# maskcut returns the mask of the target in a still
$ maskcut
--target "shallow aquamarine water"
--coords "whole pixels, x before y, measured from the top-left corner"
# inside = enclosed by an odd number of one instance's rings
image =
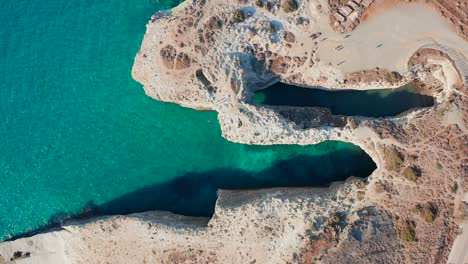
[[[130,73],[134,56],[138,50],[145,30],[145,24],[156,10],[172,7],[177,3],[169,1],[159,2],[144,0],[111,0],[105,1],[83,0],[2,0],[0,6],[0,239],[40,227],[63,216],[76,214],[91,204],[102,213],[125,213],[154,209],[163,209],[190,215],[209,215],[212,211],[217,188],[253,188],[277,186],[325,185],[331,181],[345,178],[351,175],[366,176],[376,167],[370,158],[356,146],[340,142],[328,142],[313,146],[249,146],[230,143],[222,138],[215,112],[199,112],[152,100],[145,95],[141,86],[132,79]]]

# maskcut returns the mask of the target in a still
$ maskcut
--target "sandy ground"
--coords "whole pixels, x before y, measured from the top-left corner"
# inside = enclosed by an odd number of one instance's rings
[[[60,231],[47,233],[0,244],[0,264],[2,255],[6,262],[18,251],[31,255],[17,259],[14,263],[55,263],[59,264],[74,263],[132,263],[256,263],[292,263],[294,252],[300,253],[299,249],[305,245],[308,232],[314,225],[326,225],[326,219],[336,211],[343,212],[356,205],[355,200],[357,193],[356,186],[346,186],[337,184],[330,188],[318,188],[274,189],[254,191],[220,191],[215,214],[206,226],[195,225],[186,220],[190,218],[157,211],[121,216],[112,216],[99,218],[88,221],[80,221],[68,224]]]
[[[459,232],[460,232],[454,243],[452,247],[452,250],[449,256],[447,263],[450,264],[463,264],[468,263],[468,219],[465,219],[459,226]],[[466,193],[465,192],[463,201],[468,202],[468,193]]]
[[[255,53],[272,61],[277,60],[278,76],[307,85],[315,84],[329,87],[348,88],[343,81],[344,73],[379,67],[404,72],[411,54],[425,44],[438,43],[457,49],[466,56],[468,52],[467,44],[434,12],[422,5],[404,5],[388,11],[363,23],[348,38],[331,30],[326,11],[320,12],[318,6],[326,6],[326,0],[310,1],[307,11],[300,10],[293,16],[307,16],[311,24],[299,25],[293,18],[279,9],[274,13],[259,9],[254,17],[239,26],[230,26],[228,18],[221,28],[209,30],[206,21],[214,14],[222,16],[240,7],[238,2],[205,1],[202,9],[181,9],[191,7],[192,2],[186,2],[177,8],[181,13],[149,24],[147,33],[133,70],[134,78],[144,84],[147,94],[158,100],[177,103],[188,107],[213,109],[217,111],[224,137],[234,142],[252,144],[311,144],[330,139],[348,141],[360,146],[376,161],[378,168],[369,178],[371,182],[367,187],[359,185],[345,185],[336,193],[302,193],[295,189],[285,194],[269,191],[258,199],[240,203],[236,208],[232,194],[226,199],[221,191],[215,215],[206,227],[200,228],[174,226],[179,221],[175,218],[163,218],[155,212],[131,216],[115,216],[81,225],[67,227],[60,235],[52,232],[34,242],[29,238],[0,244],[0,254],[9,259],[16,250],[31,252],[32,263],[65,263],[64,256],[77,263],[215,263],[302,263],[292,253],[302,254],[300,250],[316,251],[305,242],[308,236],[315,238],[325,230],[332,221],[334,212],[355,212],[360,206],[380,204],[400,220],[394,221],[398,229],[407,219],[417,222],[417,243],[405,243],[395,251],[406,259],[405,263],[438,263],[446,261],[449,249],[440,245],[450,245],[454,236],[452,220],[448,212],[453,197],[450,191],[453,179],[464,172],[460,165],[466,135],[455,124],[466,123],[462,115],[466,110],[464,98],[454,93],[453,104],[444,99],[447,110],[446,116],[441,115],[442,107],[438,105],[429,110],[390,120],[359,120],[359,128],[324,126],[322,122],[304,129],[288,121],[272,109],[252,105],[243,101],[242,87],[248,83],[271,81],[272,76],[246,62],[251,62],[247,43],[258,44]],[[354,255],[372,257],[384,251],[381,261],[340,261],[335,258],[327,263],[402,263],[390,253],[383,243],[399,237],[393,232],[384,239],[372,239],[356,246],[337,250],[350,257]],[[421,168],[423,174],[414,182],[401,177],[403,167],[393,171],[384,170],[386,148],[393,148],[406,156],[403,166]],[[412,211],[417,202],[438,201],[439,216],[431,225]],[[272,42],[271,23],[263,24],[271,20],[280,21],[285,29],[296,35],[296,41],[288,46],[282,41]],[[446,86],[443,93],[454,91],[450,84],[456,80],[448,62],[437,66],[436,79]],[[184,54],[193,59],[190,64],[177,69],[175,59]],[[461,257],[466,242],[463,237],[455,246],[455,258]],[[190,42],[200,37],[213,40],[197,48]],[[362,251],[363,245],[369,242],[377,242],[371,251]],[[319,39],[313,41],[310,35],[317,32],[323,32]],[[193,28],[191,19],[200,19],[198,28]],[[380,86],[358,83],[363,87],[385,87],[382,81]],[[282,72],[286,59],[288,55],[290,67]],[[162,57],[161,52],[169,43],[171,48]],[[293,57],[306,60],[304,64],[295,63]],[[445,118],[446,127],[440,127],[441,117]],[[226,56],[226,52],[235,52],[238,56]],[[440,162],[440,168],[435,170],[435,160]],[[336,51],[335,47],[341,44],[344,50]],[[456,104],[460,110],[450,110]],[[248,25],[257,29],[250,32]],[[291,76],[301,73],[296,80]],[[375,188],[367,193],[364,188]],[[311,243],[315,246],[323,241]],[[215,95],[210,90],[217,89]]]
[[[68,264],[70,262],[65,252],[65,245],[64,241],[72,236],[71,232],[53,232],[36,235],[27,240],[25,239],[21,239],[16,241],[18,247],[12,248],[2,246],[0,257],[3,255],[6,259],[3,260],[9,263],[36,264],[39,263],[57,263]],[[9,262],[11,261],[4,256],[13,256],[13,253],[21,249],[26,249],[30,251],[36,251],[39,253],[32,258],[23,258],[19,259],[14,262]],[[5,246],[5,243],[1,244]],[[2,263],[0,258],[0,264]]]
[[[445,126],[450,126],[448,125],[454,124],[458,126],[463,133],[468,135],[468,129],[465,125],[463,121],[463,113],[461,109],[457,108],[453,108],[452,110],[447,112],[444,116],[444,117],[443,121]]]
[[[432,9],[422,4],[406,4],[397,6],[371,18],[357,28],[348,38],[344,38],[347,34],[340,34],[333,32],[331,28],[323,27],[323,38],[327,38],[318,48],[318,57],[325,63],[330,62],[345,72],[349,72],[380,67],[405,73],[407,60],[417,49],[426,44],[437,43],[459,49],[467,58],[468,52],[468,45],[452,28],[449,24]],[[340,44],[345,48],[338,52],[334,49]]]
[[[447,263],[452,264],[463,264],[468,263],[468,249],[467,251],[468,243],[468,220],[466,220],[460,225],[460,229],[462,233],[457,237],[454,243]]]

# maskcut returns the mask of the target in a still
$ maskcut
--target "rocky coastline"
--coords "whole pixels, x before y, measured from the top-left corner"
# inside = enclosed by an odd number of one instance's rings
[[[326,189],[281,189],[250,191],[232,191],[220,190],[214,216],[210,219],[179,216],[163,212],[150,212],[121,216],[108,216],[84,221],[66,222],[60,230],[0,244],[0,262],[43,263],[333,263],[446,263],[463,208],[456,200],[467,191],[468,155],[468,68],[464,69],[468,52],[468,43],[440,19],[432,19],[434,35],[427,36],[424,28],[419,23],[409,32],[413,37],[408,39],[405,32],[387,32],[391,37],[384,37],[373,43],[363,44],[358,39],[387,22],[385,14],[354,27],[349,36],[336,31],[330,20],[334,10],[326,0],[295,1],[291,0],[246,1],[193,0],[184,2],[172,10],[156,13],[148,24],[142,47],[136,57],[132,76],[143,85],[147,95],[157,100],[174,103],[198,110],[217,110],[223,137],[233,142],[262,145],[281,144],[316,144],[328,139],[350,142],[364,149],[377,164],[377,169],[365,180],[351,179]],[[433,96],[437,101],[433,107],[413,110],[395,118],[335,117],[322,109],[281,106],[261,106],[248,103],[254,92],[279,81],[306,87],[319,86],[329,89],[361,89],[395,88],[411,82],[418,84],[422,93]],[[422,3],[409,7],[419,11],[422,22],[430,11]],[[298,114],[304,121],[285,118],[285,111],[290,115]],[[387,12],[397,14],[405,12],[396,8]],[[367,57],[359,62],[356,56]],[[454,58],[452,51],[462,55]]]

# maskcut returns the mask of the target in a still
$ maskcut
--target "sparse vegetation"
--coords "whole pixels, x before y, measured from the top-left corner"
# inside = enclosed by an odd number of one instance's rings
[[[233,17],[233,21],[237,23],[243,22],[245,19],[245,17],[242,11],[238,9],[234,12]]]
[[[400,234],[400,238],[408,242],[417,242],[418,240],[416,236],[416,223],[413,221],[408,220],[406,221],[405,221],[399,233]]]
[[[349,126],[353,129],[356,129],[357,128],[357,124],[355,119],[353,118],[349,118],[348,121]]]
[[[389,149],[386,149],[384,153],[385,155],[384,160],[385,158],[385,162],[387,169],[394,171],[399,171],[404,162],[404,157],[400,152],[393,148]]]
[[[437,169],[440,170],[443,168],[441,164],[438,162],[436,164]]]
[[[398,72],[392,72],[388,73],[385,77],[385,80],[389,83],[394,84],[400,81],[401,81],[402,77]]]
[[[408,155],[408,159],[407,157],[408,162],[413,163],[416,161],[417,157],[416,155]]]
[[[267,10],[271,12],[273,10],[274,6],[274,4],[270,2],[266,2],[268,3],[264,4],[264,6],[266,9]]]
[[[419,214],[420,216],[424,218],[424,220],[428,223],[433,223],[436,217],[438,212],[438,208],[437,207],[434,203],[430,202],[423,204],[418,204],[415,208],[415,212]]]
[[[451,192],[455,194],[456,192],[457,194],[458,188],[458,183],[456,182],[454,182],[454,184],[451,189]]]
[[[345,214],[340,212],[337,212],[331,216],[328,221],[328,222],[325,227],[325,230],[329,232],[332,232],[336,237],[338,240],[338,234],[342,231],[344,223],[345,218],[346,218]]]
[[[295,42],[295,36],[292,32],[286,31],[283,34],[283,38],[286,42],[291,43]]]
[[[214,29],[218,29],[222,28],[222,24],[223,25],[221,20],[217,17],[211,17],[208,24],[208,28],[212,30]]]
[[[269,30],[271,34],[275,34],[277,31],[276,27],[275,26],[271,21],[270,23]]]
[[[440,109],[439,113],[439,117],[440,117],[442,118],[445,114],[447,110],[448,112],[449,108],[447,106],[444,106],[439,108]]]
[[[298,8],[299,7],[297,2],[295,1],[297,0],[285,0],[283,3],[282,8],[283,6],[283,11],[287,13],[293,12],[297,10]]]
[[[360,201],[364,200],[365,194],[365,192],[363,191],[358,191],[357,198],[358,201]]]
[[[413,166],[406,168],[403,173],[403,177],[410,181],[414,182],[418,181],[417,180],[420,176],[420,172],[418,168],[414,166]]]

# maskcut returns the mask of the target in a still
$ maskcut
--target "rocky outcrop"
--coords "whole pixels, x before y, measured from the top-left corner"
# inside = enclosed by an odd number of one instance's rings
[[[0,255],[8,261],[18,252],[30,252],[30,256],[21,260],[26,263],[100,263],[105,262],[140,263],[149,262],[172,263],[310,263],[315,262],[330,263],[337,259],[344,263],[444,263],[455,235],[454,215],[458,209],[455,199],[459,192],[466,191],[466,159],[468,148],[467,90],[450,57],[418,48],[436,41],[467,54],[467,45],[453,46],[463,40],[442,29],[438,34],[413,36],[405,40],[405,45],[394,45],[395,39],[387,39],[391,45],[369,47],[366,30],[373,24],[349,37],[334,32],[329,25],[330,11],[326,0],[296,1],[241,1],[195,0],[184,2],[173,10],[155,14],[147,26],[147,31],[140,51],[136,57],[132,75],[143,84],[146,94],[158,100],[176,103],[186,107],[216,110],[224,138],[231,141],[248,144],[312,144],[327,140],[349,141],[363,148],[376,162],[378,169],[364,182],[352,180],[328,190],[306,189],[291,189],[256,191],[220,191],[214,217],[210,220],[189,218],[158,212],[100,218],[85,222],[69,223],[60,230],[1,244]],[[254,91],[278,81],[305,86],[320,86],[332,89],[359,89],[396,87],[411,81],[417,82],[422,92],[436,97],[438,103],[432,108],[415,110],[390,119],[333,116],[327,109],[261,106],[250,103]],[[429,202],[437,207],[437,213],[430,223],[414,209]],[[444,25],[436,24],[437,28],[445,29]]]
[[[176,49],[171,45],[166,45],[165,47],[161,48],[160,53],[160,57],[163,64],[167,69],[173,69],[174,67],[174,61],[176,57]]]
[[[357,211],[358,220],[352,223],[347,231],[347,238],[335,248],[334,248],[325,256],[321,260],[322,263],[402,263],[403,259],[401,252],[401,248],[391,215],[382,208],[367,207]]]
[[[439,201],[437,205],[440,215],[447,215],[454,210],[454,194],[446,190],[464,174],[461,157],[466,156],[466,146],[462,140],[467,138],[466,88],[452,58],[417,49],[437,42],[466,55],[468,51],[465,41],[447,28],[421,5],[411,5],[411,13],[418,18],[418,23],[405,20],[408,16],[404,13],[401,19],[405,24],[398,28],[413,28],[412,37],[402,36],[403,40],[397,38],[404,30],[376,36],[381,42],[371,46],[372,34],[388,27],[388,22],[399,23],[398,11],[394,9],[391,16],[372,22],[348,36],[334,32],[329,23],[331,11],[326,0],[296,1],[297,8],[286,8],[281,1],[233,2],[186,2],[173,10],[171,16],[155,17],[148,26],[141,50],[134,61],[133,76],[144,85],[147,94],[159,100],[177,103],[187,107],[217,110],[223,136],[230,141],[248,144],[312,144],[331,139],[352,142],[367,151],[379,167],[369,178],[369,183],[356,198],[361,200],[343,214],[338,210],[330,210],[327,215],[336,214],[325,220],[318,233],[303,236],[293,252],[292,262],[330,262],[334,259],[352,263],[396,262],[400,263],[445,262],[454,236],[454,218],[437,217],[431,225],[414,212],[419,203]],[[254,92],[278,81],[304,86],[319,86],[331,89],[360,89],[397,87],[412,81],[417,83],[422,93],[433,95],[437,101],[433,108],[414,110],[392,119],[372,119],[360,117],[340,117],[331,115],[326,109],[261,106],[249,103]],[[192,58],[190,67],[180,71],[168,71],[161,68],[157,56],[142,57],[142,54],[157,54],[169,42],[184,47],[176,52],[186,52]],[[419,23],[425,20],[434,32],[429,34]],[[414,223],[413,230],[408,231],[407,222]],[[342,226],[331,219],[346,220]],[[191,27],[184,27],[186,21],[192,21]],[[434,169],[434,162],[441,165]],[[407,236],[408,232],[418,238]],[[395,156],[388,149],[394,149]]]
[[[362,231],[359,243],[363,246],[355,254],[364,253],[377,247],[379,239],[390,238],[380,246],[388,246],[387,251],[395,249],[392,256],[399,260],[398,242],[394,236],[395,230],[385,210],[372,208],[362,209],[357,214],[353,212],[358,189],[363,187],[363,182],[356,180],[350,180],[344,185],[336,185],[330,189],[274,189],[258,191],[220,191],[215,213],[208,223],[202,218],[183,217],[161,212],[151,212],[122,216],[103,217],[89,221],[72,222],[64,226],[60,230],[0,244],[0,255],[7,259],[14,259],[18,252],[27,252],[27,256],[21,258],[22,263],[169,263],[278,263],[297,262],[309,255],[310,241],[316,237],[320,237],[330,224],[341,227],[333,232],[334,240],[338,241],[349,236],[355,237]],[[388,254],[383,257],[376,256],[371,260],[382,260],[391,256]],[[342,217],[336,221],[335,215],[339,213]],[[323,251],[319,258],[327,253]],[[351,244],[348,248],[357,245]]]
[[[175,103],[196,109],[212,109],[218,112],[223,136],[230,141],[249,144],[313,144],[328,139],[351,141],[367,150],[372,151],[346,127],[344,122],[325,122],[301,121],[296,118],[285,120],[284,115],[273,108],[260,107],[249,104],[254,91],[278,81],[305,86],[320,86],[329,89],[360,89],[397,87],[414,80],[419,80],[426,70],[422,68],[410,68],[401,62],[409,58],[397,60],[398,66],[392,60],[370,55],[369,60],[375,60],[376,64],[390,67],[364,68],[353,61],[337,60],[335,55],[348,49],[354,54],[362,53],[362,58],[370,48],[364,50],[330,28],[328,2],[323,0],[316,0],[308,2],[296,1],[297,9],[284,11],[284,3],[275,1],[259,2],[222,2],[213,0],[205,1],[184,2],[169,13],[156,14],[147,26],[147,31],[140,51],[137,55],[132,73],[135,79],[142,83],[147,94],[155,99]],[[416,52],[413,48],[433,43],[435,38],[442,43],[451,38],[457,38],[457,42],[464,41],[453,33],[449,36],[427,36],[422,33],[420,37],[412,39],[401,48],[403,58],[406,52]],[[302,127],[295,125],[302,122],[308,124]],[[460,52],[468,52],[464,44]],[[241,20],[235,19],[235,14],[242,16]],[[374,119],[373,123],[386,122]],[[371,50],[386,49],[382,46]],[[404,50],[407,46],[414,50]],[[320,116],[320,109],[315,115]],[[440,93],[446,94],[446,89]]]

